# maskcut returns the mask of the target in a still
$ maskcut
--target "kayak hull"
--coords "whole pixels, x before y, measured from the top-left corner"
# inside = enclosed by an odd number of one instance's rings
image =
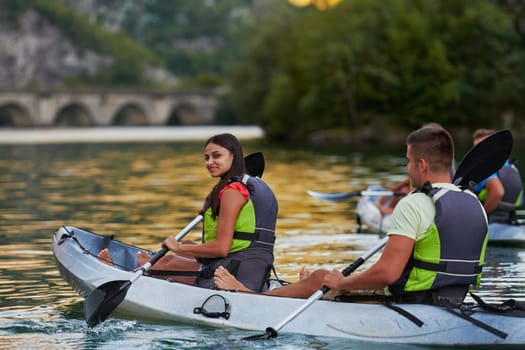
[[[505,333],[505,338],[496,335],[439,307],[419,304],[395,304],[424,323],[421,328],[405,315],[381,304],[353,303],[317,300],[278,331],[306,334],[316,336],[337,337],[370,342],[412,344],[479,346],[496,345],[500,348],[504,345],[525,345],[525,318],[475,311],[472,317]],[[277,297],[263,295],[204,289],[189,285],[145,276],[135,279],[125,298],[115,311],[115,316],[137,319],[234,328],[253,332],[245,335],[264,334],[267,327],[272,327],[281,322],[305,303],[304,299]],[[131,270],[138,266],[134,256],[140,249],[84,230],[69,226],[58,229],[53,236],[53,253],[59,270],[64,279],[84,298],[102,284],[117,280],[132,280],[137,274]],[[121,266],[109,266],[97,258],[96,254],[105,245],[109,247],[115,262]],[[208,317],[202,312],[196,312],[200,307],[212,312],[228,311],[229,317]]]

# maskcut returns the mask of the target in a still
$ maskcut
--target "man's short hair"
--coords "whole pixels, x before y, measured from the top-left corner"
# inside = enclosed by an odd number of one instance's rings
[[[430,170],[439,172],[444,171],[450,171],[454,155],[454,145],[453,138],[447,130],[443,128],[433,128],[423,127],[414,131],[413,131],[408,135],[406,143],[412,146],[412,151],[415,157],[425,159],[429,164]]]

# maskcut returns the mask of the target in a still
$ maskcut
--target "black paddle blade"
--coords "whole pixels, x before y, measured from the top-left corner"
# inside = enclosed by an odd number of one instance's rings
[[[505,129],[497,132],[489,136],[469,150],[461,162],[454,176],[453,183],[463,187],[469,187],[473,183],[478,183],[497,171],[501,168],[508,159],[512,150],[513,144],[513,138],[511,132]]]
[[[255,176],[262,177],[263,171],[264,173],[265,164],[265,160],[263,155],[262,152],[256,152],[245,156],[245,164],[247,172],[250,176]]]
[[[256,340],[263,340],[267,339],[276,338],[278,334],[278,333],[274,328],[270,327],[267,327],[265,333],[263,334],[245,337],[241,339],[246,340],[253,341]]]
[[[84,302],[84,317],[89,327],[93,327],[102,322],[107,318],[122,301],[125,297],[131,285],[131,281],[124,281],[112,281],[101,285],[92,292]]]

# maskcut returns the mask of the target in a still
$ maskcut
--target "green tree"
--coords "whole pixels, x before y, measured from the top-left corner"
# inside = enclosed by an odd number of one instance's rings
[[[201,75],[208,76],[213,74],[221,78],[225,73],[229,65],[238,60],[242,47],[240,40],[245,26],[250,22],[253,15],[251,8],[253,0],[232,0],[210,1],[179,0],[175,1],[157,0],[98,0],[98,21],[107,25],[119,28],[158,54],[162,58],[167,69],[181,77],[195,77]]]
[[[343,128],[351,129],[371,124],[391,127],[414,128],[430,120],[449,126],[493,126],[499,119],[499,115],[510,109],[514,111],[524,110],[518,97],[523,95],[524,89],[521,79],[525,62],[523,39],[515,32],[511,17],[491,1],[447,0],[437,1],[415,0],[347,0],[330,10],[320,12],[310,8],[288,12],[287,16],[271,16],[266,24],[259,24],[252,35],[257,37],[231,81],[232,104],[242,120],[260,123],[266,127],[272,137],[300,139],[317,130]]]

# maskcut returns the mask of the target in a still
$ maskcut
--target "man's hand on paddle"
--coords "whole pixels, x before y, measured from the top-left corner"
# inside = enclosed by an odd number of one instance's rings
[[[326,274],[323,280],[323,285],[328,287],[332,290],[337,290],[341,289],[340,286],[344,278],[343,274],[338,270],[334,269],[327,274]]]

